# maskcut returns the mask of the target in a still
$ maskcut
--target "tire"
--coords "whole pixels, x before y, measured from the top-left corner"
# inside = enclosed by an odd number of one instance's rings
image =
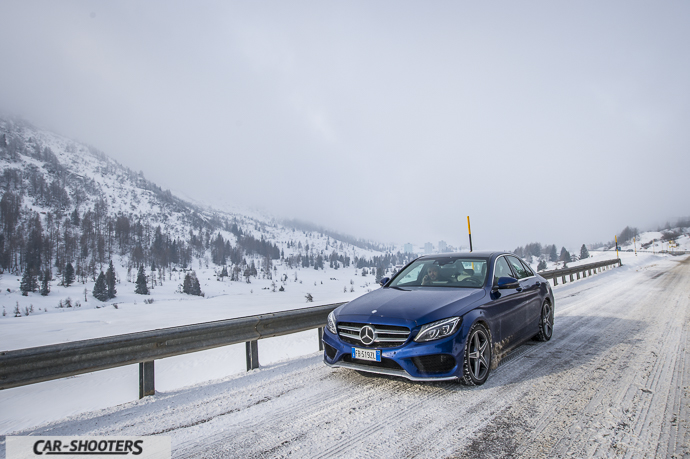
[[[548,341],[551,339],[553,332],[554,317],[553,308],[549,302],[545,300],[542,306],[542,311],[540,316],[539,327],[539,331],[535,338],[537,341],[541,341],[543,342]]]
[[[460,382],[468,386],[481,385],[485,383],[489,376],[491,365],[491,354],[492,350],[491,339],[491,335],[488,329],[482,323],[477,323],[473,325],[468,334],[465,347],[463,367],[463,376]]]

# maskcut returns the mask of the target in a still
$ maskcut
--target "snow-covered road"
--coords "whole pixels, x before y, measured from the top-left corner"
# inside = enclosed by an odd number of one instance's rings
[[[455,383],[415,383],[400,379],[362,375],[350,370],[326,368],[316,354],[209,383],[74,417],[17,434],[48,435],[171,435],[174,457],[563,457],[683,457],[690,454],[689,421],[690,362],[686,351],[690,305],[690,258],[614,270],[556,289],[556,319],[553,339],[546,343],[532,342],[517,349],[494,370],[485,386],[468,388]],[[4,438],[0,445],[4,455]]]

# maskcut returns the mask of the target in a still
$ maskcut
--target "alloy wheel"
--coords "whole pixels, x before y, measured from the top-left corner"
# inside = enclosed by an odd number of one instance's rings
[[[483,329],[476,329],[470,338],[468,357],[469,363],[468,368],[474,380],[478,381],[483,380],[489,370],[489,361],[490,357],[489,340]]]

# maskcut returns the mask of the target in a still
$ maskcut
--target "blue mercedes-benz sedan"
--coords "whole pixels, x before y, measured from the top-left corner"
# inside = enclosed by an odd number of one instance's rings
[[[486,381],[491,370],[508,351],[529,339],[547,341],[552,337],[554,314],[554,297],[549,283],[520,258],[510,253],[482,253],[474,252],[423,256],[412,261],[391,278],[381,279],[382,287],[336,309],[328,316],[327,326],[323,334],[324,361],[328,366],[348,368],[366,372],[399,376],[412,380],[435,381],[456,379],[467,385],[481,385]]]

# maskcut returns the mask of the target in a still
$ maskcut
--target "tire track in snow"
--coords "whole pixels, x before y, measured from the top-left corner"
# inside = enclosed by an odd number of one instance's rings
[[[644,348],[642,336],[649,334],[649,325],[643,321],[638,306],[636,311],[628,311],[628,317],[645,326],[638,327],[635,342],[628,346],[627,352],[623,353],[619,346],[612,347],[606,358],[610,362],[600,365],[604,371],[601,377],[604,384],[587,384],[589,397],[584,397],[589,400],[583,408],[573,414],[571,422],[572,428],[568,435],[564,435],[552,452],[556,455],[570,453],[592,456],[605,444],[607,450],[611,445],[617,445],[616,440],[608,441],[604,436],[612,435],[606,430],[614,427],[613,432],[618,432],[630,423],[620,421],[614,426],[607,425],[610,418],[616,419],[628,415],[624,413],[611,415],[611,410],[617,411],[622,401],[621,397],[630,392],[636,393],[640,389],[634,384],[638,372],[629,369]],[[603,333],[609,343],[614,343],[625,340],[625,333],[618,333],[613,336]],[[618,305],[636,304],[630,297],[636,291],[632,290],[624,297],[616,300]],[[652,299],[653,293],[647,293],[644,298],[635,298],[638,304],[648,302]],[[602,407],[608,405],[603,420],[600,414]],[[637,312],[631,316],[630,312]],[[599,441],[590,441],[595,438]]]
[[[553,422],[564,416],[549,416],[538,426],[533,431],[529,441],[519,451],[518,456],[531,457],[572,454],[587,457],[611,454],[610,445],[616,445],[615,435],[611,444],[603,445],[592,440],[592,436],[601,435],[601,430],[605,427],[600,416],[596,415],[603,401],[609,400],[609,410],[619,405],[624,394],[644,394],[634,382],[638,374],[635,368],[629,368],[629,363],[634,366],[636,356],[649,347],[649,340],[637,339],[624,358],[615,358],[620,363],[614,368],[609,368],[607,382],[600,390],[583,411],[573,409],[564,417],[571,426],[566,430],[558,426],[558,422]],[[544,441],[540,436],[553,435],[553,431],[563,431],[558,447],[548,450],[535,448],[534,444],[538,440]],[[653,328],[658,332],[650,335],[649,330],[643,330],[644,336],[656,339],[661,335],[664,342],[669,343],[678,342],[676,335],[662,332],[667,329],[667,323]],[[648,293],[637,309],[636,316],[649,317],[649,311],[642,310],[653,302],[653,293]],[[635,407],[627,411],[643,419],[648,417],[649,407],[642,406],[638,413]],[[666,374],[662,368],[669,368],[662,359],[654,362],[659,374]],[[613,448],[617,455],[624,452],[617,448]],[[654,452],[647,447],[648,454],[653,456]],[[650,432],[654,430],[646,426],[645,432]],[[672,349],[665,354],[674,355]],[[687,311],[687,302],[682,308]],[[573,396],[567,399],[572,404]],[[562,409],[562,402],[557,409]],[[547,423],[549,428],[542,428]]]
[[[675,286],[674,295],[665,302],[664,314],[656,317],[656,321],[660,322],[660,328],[665,331],[663,340],[656,349],[657,356],[652,365],[643,388],[635,394],[639,400],[637,404],[639,408],[633,411],[634,415],[631,432],[624,436],[624,441],[631,447],[626,453],[625,457],[634,457],[639,455],[640,450],[648,452],[646,446],[651,443],[661,445],[661,437],[668,435],[661,426],[673,424],[664,422],[672,415],[673,401],[681,391],[673,382],[676,378],[680,363],[684,362],[685,346],[687,338],[684,328],[688,318],[687,308],[684,307],[685,294],[680,292],[690,290],[690,283],[682,277],[677,269],[664,278],[662,289],[669,290],[671,286]],[[654,410],[654,406],[663,406],[664,410]],[[655,450],[646,455],[653,456],[657,455]]]
[[[569,376],[566,381],[575,381],[574,387],[554,392],[539,390],[530,397],[520,400],[518,405],[526,405],[519,409],[509,410],[502,416],[514,415],[517,421],[506,427],[505,419],[497,419],[495,423],[502,428],[493,429],[494,433],[500,430],[502,434],[497,438],[499,445],[502,439],[507,449],[496,448],[495,442],[491,443],[476,441],[468,451],[457,451],[453,456],[466,457],[493,456],[513,455],[529,457],[536,457],[546,453],[544,435],[553,444],[555,439],[562,437],[546,429],[554,424],[554,417],[557,421],[559,416],[563,416],[560,412],[566,409],[567,417],[577,416],[578,412],[573,405],[573,400],[578,400],[582,398],[582,387],[579,383],[586,380],[587,373],[597,369],[612,351],[608,351],[597,360],[591,362],[586,366],[579,365],[570,373],[578,372],[575,376]],[[587,324],[577,319],[578,327],[567,330],[559,326],[557,332],[561,342],[559,347],[568,347],[569,354],[575,355],[591,342],[591,337],[586,337],[578,348],[573,348],[565,344],[576,337],[580,337],[588,331],[586,327],[592,328],[592,323]],[[618,323],[611,323],[605,330],[596,330],[595,336],[607,336],[610,342],[616,342],[625,341],[627,335],[641,327],[634,322],[628,321],[629,326],[622,329]],[[549,410],[538,411],[540,421],[534,424],[528,416],[525,420],[524,415],[529,406],[536,406],[539,402],[543,403],[547,399]],[[511,433],[523,435],[522,446],[515,451],[510,449],[511,442],[505,440],[505,434],[511,430],[520,432]],[[623,362],[632,357],[636,348],[629,344],[625,353],[621,353],[622,349],[617,349],[616,359]],[[625,292],[625,288],[618,291],[612,291],[596,294],[600,299],[596,302],[608,301]],[[612,386],[605,380],[601,380],[595,385],[599,388]],[[561,349],[556,348],[548,352],[553,355],[560,353]],[[563,314],[563,309],[559,312],[557,299],[556,318]],[[528,425],[523,429],[515,429],[515,424]],[[483,436],[487,439],[491,437],[492,428]],[[555,427],[550,430],[556,431],[563,430],[557,423]],[[549,387],[557,386],[563,382],[548,383]],[[570,335],[563,339],[563,330]],[[579,307],[577,312],[584,312],[582,307]],[[611,334],[612,328],[615,332],[615,336]],[[554,371],[562,379],[562,375]]]
[[[579,361],[574,362],[567,359],[556,366],[538,369],[534,376],[535,381],[524,395],[518,399],[485,431],[476,433],[476,439],[466,451],[455,451],[453,457],[500,457],[513,455],[530,457],[540,455],[548,445],[552,446],[558,442],[560,429],[550,432],[551,427],[559,425],[558,418],[564,415],[570,417],[581,408],[576,401],[585,399],[583,392],[592,386],[583,386],[580,382],[603,366],[607,355],[600,355],[593,359],[583,353]],[[607,384],[604,379],[597,380],[595,389]],[[602,330],[609,330],[618,326],[614,321]],[[629,345],[622,355],[628,355],[633,352]],[[582,346],[569,349],[571,353],[576,354]],[[526,454],[526,449],[535,445],[539,447]],[[561,349],[557,349],[553,352],[548,353],[542,357],[548,359],[550,354],[554,354]],[[628,332],[629,328],[621,330],[621,334]],[[515,437],[520,437],[521,441],[515,441]],[[580,330],[575,328],[573,334]]]

